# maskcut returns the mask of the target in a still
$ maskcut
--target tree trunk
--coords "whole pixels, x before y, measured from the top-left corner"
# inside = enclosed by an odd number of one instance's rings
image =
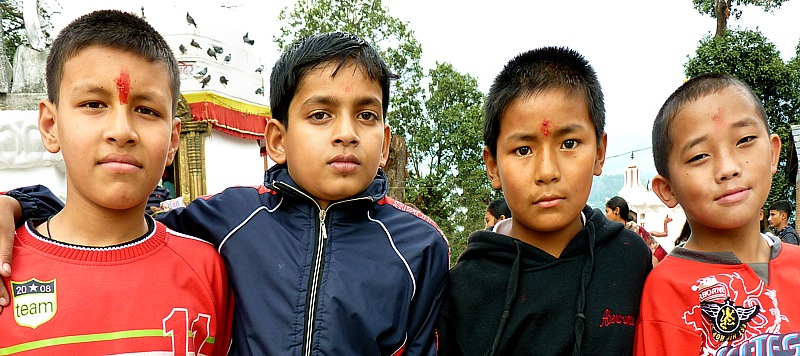
[[[715,0],[716,27],[716,31],[715,36],[717,38],[724,36],[727,29],[727,20],[731,11],[729,11],[731,4],[730,0]]]
[[[399,201],[404,202],[405,198],[404,193],[407,174],[406,168],[408,156],[408,151],[405,140],[402,136],[394,135],[391,140],[388,159],[384,168],[388,179],[389,186],[387,195]]]

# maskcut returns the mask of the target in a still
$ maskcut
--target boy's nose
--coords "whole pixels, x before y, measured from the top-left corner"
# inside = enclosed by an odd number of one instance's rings
[[[537,158],[536,156],[537,163],[535,167],[535,180],[537,184],[545,184],[558,181],[560,178],[560,170],[556,155],[551,149],[546,149],[546,148],[537,153]]]
[[[346,116],[339,119],[334,123],[334,131],[333,140],[335,144],[346,144],[344,145],[357,144],[359,140],[356,124],[356,119],[352,119]]]
[[[735,153],[731,152],[727,152],[720,155],[718,162],[717,179],[718,182],[729,180],[733,178],[741,175],[741,166],[739,162],[736,158]]]
[[[138,139],[136,131],[134,127],[133,119],[127,109],[126,111],[127,104],[114,110],[109,115],[105,132],[105,140],[108,142],[123,145],[135,143]]]

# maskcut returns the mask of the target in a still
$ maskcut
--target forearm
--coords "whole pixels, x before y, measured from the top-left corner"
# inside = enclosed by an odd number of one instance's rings
[[[10,212],[12,212],[13,220],[16,222],[21,220],[22,216],[22,208],[19,202],[14,198],[10,196],[6,195],[0,195],[0,210]]]
[[[44,217],[48,217],[57,213],[64,207],[64,203],[51,192],[47,187],[40,185],[36,185],[13,189],[5,193],[5,196],[12,198],[16,204],[10,202],[7,198],[3,200],[7,206],[13,208],[15,225],[18,227],[25,221],[31,218]]]

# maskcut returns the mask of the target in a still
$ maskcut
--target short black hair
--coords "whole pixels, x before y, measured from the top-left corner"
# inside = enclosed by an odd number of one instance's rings
[[[59,92],[65,63],[87,47],[94,46],[106,47],[132,53],[149,62],[160,62],[164,64],[170,79],[169,84],[173,97],[171,114],[174,116],[180,96],[180,74],[175,57],[169,46],[162,36],[149,24],[143,19],[133,14],[116,10],[98,10],[82,16],[76,19],[62,29],[52,44],[47,60],[46,71],[46,76],[48,100],[58,106]]]
[[[791,215],[792,210],[793,207],[791,203],[787,200],[779,200],[774,202],[770,205],[769,210],[774,210]]]
[[[300,40],[287,47],[277,61],[272,70],[270,77],[270,103],[272,118],[278,119],[284,126],[288,127],[288,110],[299,84],[308,72],[326,63],[332,64],[337,67],[333,72],[334,77],[345,64],[350,62],[361,68],[371,80],[379,81],[382,91],[383,116],[385,120],[389,104],[390,79],[394,77],[380,55],[368,42],[353,34],[342,32],[330,32],[310,36]]]
[[[504,216],[507,218],[511,218],[512,214],[510,210],[504,197],[503,197],[492,200],[488,205],[487,210],[490,214],[496,218],[501,218],[499,217]]]
[[[668,159],[669,153],[672,147],[672,138],[670,134],[670,128],[674,119],[683,108],[688,104],[706,96],[734,86],[744,89],[749,94],[765,125],[768,133],[770,132],[765,110],[761,101],[749,85],[732,75],[720,73],[707,73],[689,79],[670,95],[659,111],[654,122],[652,130],[652,147],[655,167],[659,175],[669,178]]]
[[[632,221],[632,217],[630,216],[631,210],[630,212],[629,206],[625,199],[619,196],[615,196],[610,199],[606,202],[606,207],[612,210],[619,208],[620,210],[620,217],[625,221]]]
[[[488,94],[484,107],[483,139],[491,155],[496,158],[496,149],[500,126],[500,122],[503,112],[512,101],[520,97],[535,95],[551,89],[564,89],[580,98],[584,99],[593,122],[598,143],[603,135],[605,123],[605,111],[603,94],[595,71],[585,58],[575,50],[563,47],[544,47],[519,54],[509,61],[495,79]]]

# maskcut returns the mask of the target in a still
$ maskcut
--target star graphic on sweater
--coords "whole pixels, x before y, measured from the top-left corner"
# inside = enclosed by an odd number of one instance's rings
[[[38,289],[38,285],[36,283],[32,282],[29,288],[30,288],[31,292],[38,292],[37,289]]]

